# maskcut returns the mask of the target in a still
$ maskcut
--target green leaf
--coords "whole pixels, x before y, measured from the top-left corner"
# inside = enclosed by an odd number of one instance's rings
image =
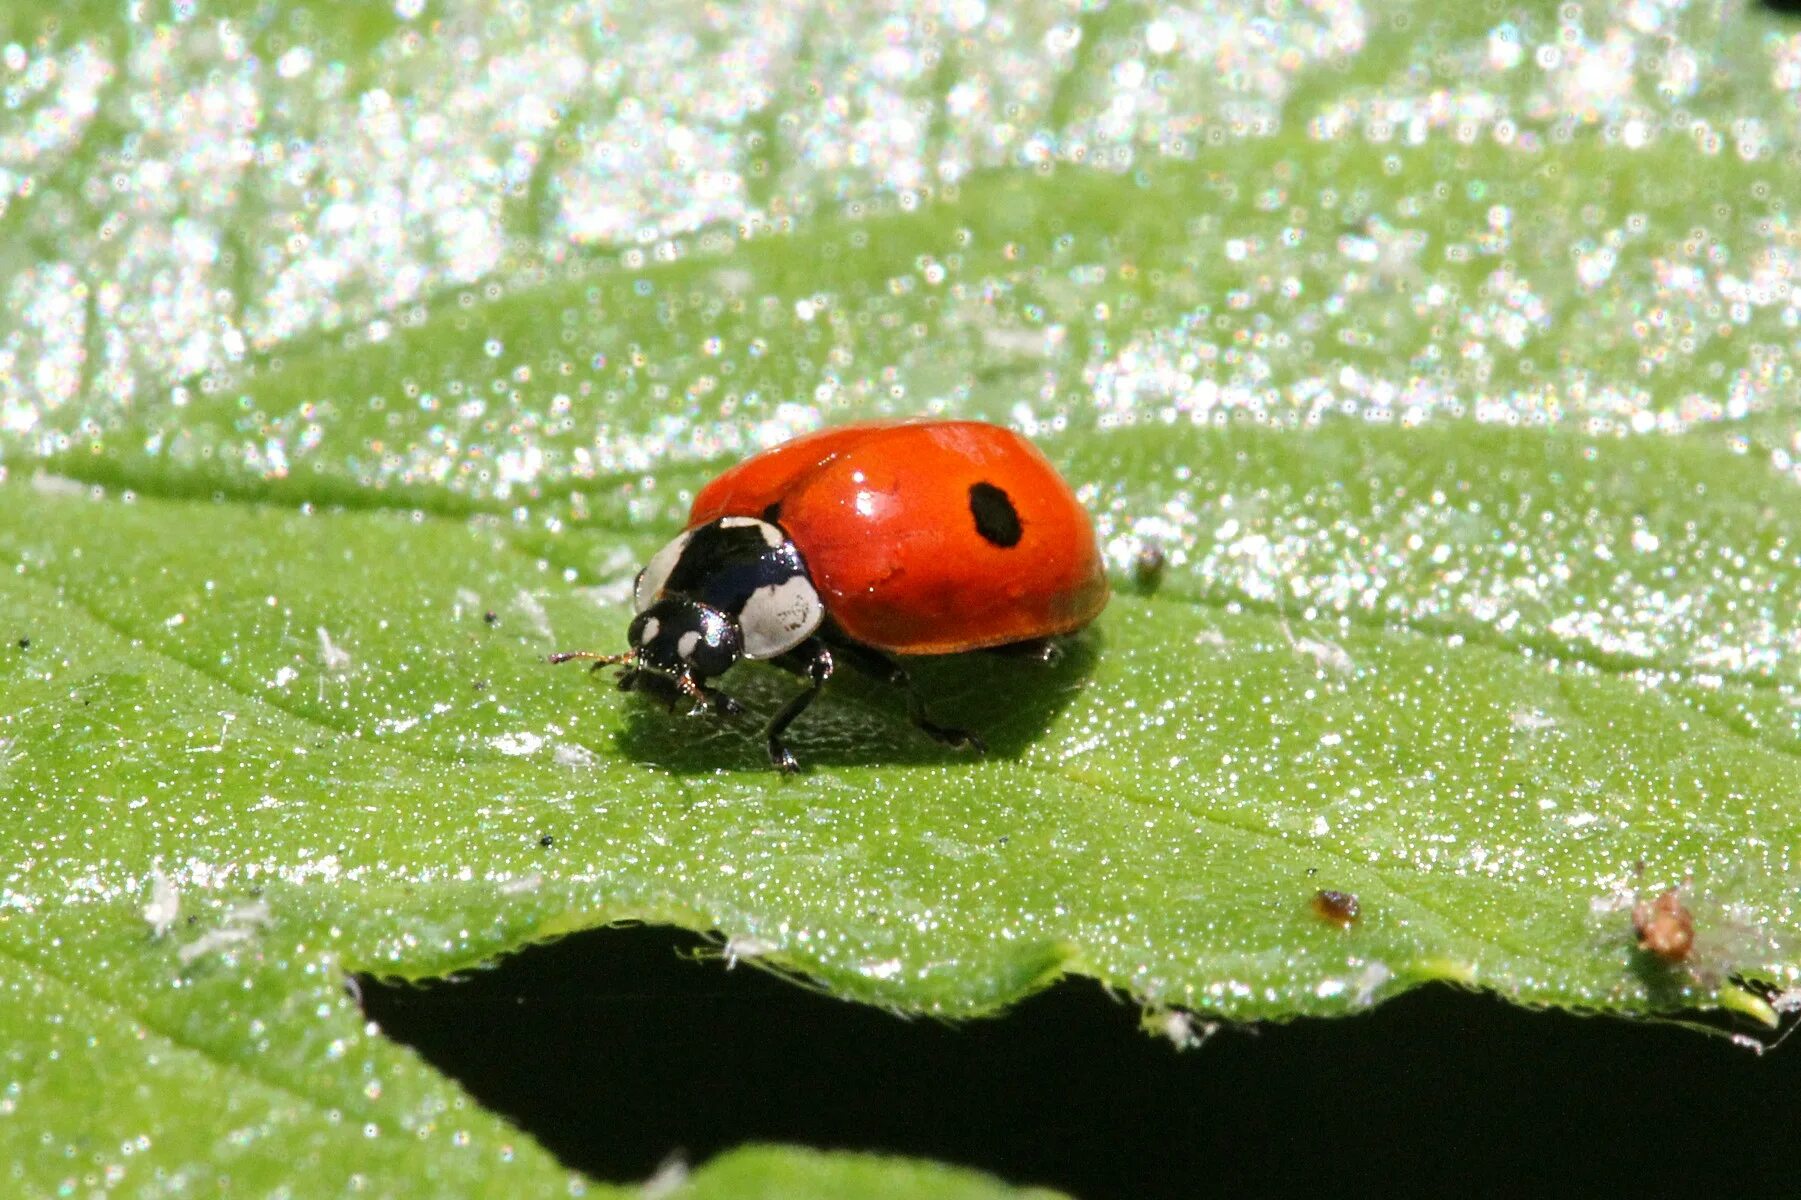
[[[421,978],[480,963],[535,940],[627,918],[681,924],[846,996],[920,1013],[989,1014],[1068,972],[1104,980],[1151,1009],[1251,1021],[1351,1012],[1428,979],[1480,986],[1521,1002],[1627,1014],[1773,1010],[1745,985],[1801,982],[1795,896],[1801,706],[1796,397],[1801,32],[1777,15],[1532,7],[1510,14],[1312,5],[1257,20],[1125,7],[1068,18],[955,5],[931,24],[821,21],[777,7],[598,21],[576,5],[421,15],[405,2],[348,21],[317,5],[8,7],[0,19],[0,288],[0,829],[15,850],[0,867],[0,1137],[14,1190],[236,1188],[531,1194],[594,1189],[363,1021],[344,973]],[[769,772],[753,726],[668,717],[545,655],[622,643],[630,579],[720,465],[796,432],[862,416],[920,412],[988,417],[1032,432],[1093,508],[1119,591],[1059,666],[944,659],[917,671],[937,717],[983,731],[992,752],[979,762],[921,739],[893,695],[847,679],[794,730],[804,778]],[[1002,1194],[994,1181],[917,1163],[751,1148],[700,1169],[693,1194]],[[1666,964],[1635,949],[1633,903],[1675,885],[1697,923],[1695,954]],[[730,686],[765,715],[795,684],[750,666]],[[1319,890],[1354,892],[1361,918],[1344,928],[1315,912]]]

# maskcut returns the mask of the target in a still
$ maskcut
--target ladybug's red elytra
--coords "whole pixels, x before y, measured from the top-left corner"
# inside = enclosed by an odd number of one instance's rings
[[[804,676],[810,684],[772,717],[764,731],[771,763],[787,772],[799,767],[781,735],[820,691],[839,659],[906,690],[912,722],[943,743],[982,748],[976,735],[932,723],[894,655],[939,655],[1007,647],[1051,657],[1055,638],[1083,628],[1106,606],[1108,588],[1090,517],[1048,460],[1023,436],[1001,427],[974,421],[921,420],[860,423],[803,436],[751,457],[712,480],[695,498],[687,529],[652,558],[638,577],[626,654],[559,653],[552,662],[585,659],[625,665],[621,689],[645,691],[673,705],[684,696],[723,715],[743,710],[709,682],[743,658],[769,661]]]

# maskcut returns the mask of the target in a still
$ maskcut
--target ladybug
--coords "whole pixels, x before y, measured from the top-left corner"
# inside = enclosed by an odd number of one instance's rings
[[[553,663],[581,659],[626,666],[618,686],[652,695],[673,707],[683,698],[723,716],[739,714],[743,707],[710,684],[741,659],[766,660],[803,676],[809,684],[773,716],[763,731],[772,765],[789,773],[799,768],[782,735],[818,694],[840,661],[905,690],[912,723],[944,744],[983,749],[975,734],[933,723],[895,655],[938,655],[996,649],[1054,659],[1054,638],[1085,627],[1105,606],[1109,590],[1089,516],[1049,461],[1021,434],[975,421],[920,420],[858,423],[800,437],[745,460],[714,479],[695,496],[687,529],[651,558],[635,582],[635,611],[625,654],[566,653],[552,656]]]

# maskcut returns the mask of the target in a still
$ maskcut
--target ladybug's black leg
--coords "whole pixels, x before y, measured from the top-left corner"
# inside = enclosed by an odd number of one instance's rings
[[[685,697],[696,700],[717,715],[727,717],[740,715],[744,710],[736,700],[708,686],[696,683],[692,692],[682,686],[679,680],[659,672],[644,670],[630,670],[618,679],[618,689],[629,692],[635,691],[647,694],[673,712]]]
[[[833,653],[818,639],[810,639],[774,660],[775,664],[805,675],[810,683],[808,689],[793,697],[770,721],[765,730],[768,754],[773,765],[784,772],[792,773],[800,770],[798,761],[782,741],[782,733],[801,714],[817,695],[834,671]]]
[[[680,701],[682,694],[674,679],[656,672],[643,670],[630,670],[619,676],[617,685],[619,690],[629,692],[636,691],[646,694],[673,713]]]
[[[967,746],[979,753],[985,752],[987,746],[978,735],[961,729],[939,725],[927,716],[924,700],[915,689],[905,668],[891,658],[869,647],[853,641],[833,641],[838,653],[849,665],[873,678],[902,690],[907,700],[909,719],[921,730],[939,742],[955,747]]]
[[[1050,637],[1030,640],[1012,643],[990,648],[987,652],[999,656],[1027,661],[1047,666],[1055,665],[1062,659],[1064,652],[1062,646]]]
[[[743,706],[733,698],[703,683],[695,682],[691,695],[704,704],[716,715],[723,717],[736,717],[744,712]]]

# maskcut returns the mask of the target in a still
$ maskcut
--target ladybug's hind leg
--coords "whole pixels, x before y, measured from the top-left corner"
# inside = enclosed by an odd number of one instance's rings
[[[985,752],[986,746],[980,737],[972,732],[935,723],[927,714],[924,701],[915,688],[906,669],[888,656],[863,644],[847,640],[834,640],[834,645],[840,657],[851,666],[877,680],[901,690],[906,698],[909,718],[913,724],[935,740],[953,747],[968,747],[979,753]]]
[[[769,758],[774,766],[786,773],[799,771],[799,762],[782,740],[782,735],[790,724],[807,708],[833,673],[834,661],[831,651],[818,639],[811,638],[773,660],[774,664],[803,675],[808,679],[810,686],[789,700],[770,721],[764,730]]]
[[[1060,662],[1064,654],[1063,647],[1053,638],[1038,638],[1025,641],[1009,643],[989,648],[987,652],[996,656],[1035,663],[1046,666],[1053,666]]]

